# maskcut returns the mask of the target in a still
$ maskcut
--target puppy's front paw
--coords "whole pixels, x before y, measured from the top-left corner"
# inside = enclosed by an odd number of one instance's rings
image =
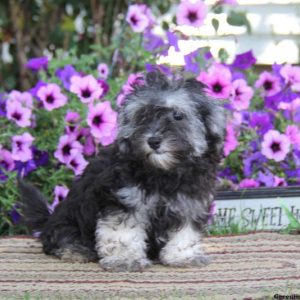
[[[129,259],[112,256],[110,257],[105,257],[100,260],[99,263],[101,267],[102,268],[107,271],[116,272],[124,272],[128,271],[133,272],[143,271],[143,270],[151,265],[151,263],[148,259],[144,258],[131,260]]]
[[[203,253],[199,253],[189,257],[175,256],[161,257],[161,262],[165,265],[176,267],[203,267],[207,265],[211,262],[211,260],[208,256]]]

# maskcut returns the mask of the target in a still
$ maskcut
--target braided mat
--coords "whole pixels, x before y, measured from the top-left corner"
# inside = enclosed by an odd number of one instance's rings
[[[156,265],[141,273],[115,273],[103,272],[96,263],[83,264],[75,263],[66,263],[45,255],[41,251],[41,245],[36,239],[25,237],[12,237],[0,239],[0,299],[128,299],[261,299],[272,299],[275,294],[287,295],[300,294],[300,235],[286,235],[275,233],[262,232],[260,233],[220,237],[204,237],[204,246],[213,261],[209,266],[202,268],[173,268]]]

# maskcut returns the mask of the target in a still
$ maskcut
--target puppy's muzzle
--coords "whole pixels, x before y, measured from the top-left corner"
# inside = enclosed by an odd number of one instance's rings
[[[160,137],[154,136],[152,137],[150,137],[147,141],[150,147],[154,150],[160,149],[159,148],[161,144],[162,140]]]

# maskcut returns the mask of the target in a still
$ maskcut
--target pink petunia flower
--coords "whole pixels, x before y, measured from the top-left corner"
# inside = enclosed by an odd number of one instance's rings
[[[280,84],[280,80],[276,75],[275,77],[272,73],[265,71],[261,73],[258,79],[255,83],[255,87],[258,88],[262,88],[263,90],[262,92],[263,96],[272,96],[276,94],[281,90]]]
[[[232,84],[232,91],[230,97],[232,108],[238,111],[239,111],[247,109],[249,107],[251,98],[252,98],[254,93],[251,87],[247,85],[247,82],[243,79],[236,79]]]
[[[287,183],[284,178],[279,177],[275,175],[274,174],[273,181],[273,187],[283,186],[287,186]]]
[[[97,81],[92,75],[88,75],[83,77],[78,76],[74,76],[71,78],[71,82],[70,91],[76,94],[80,98],[81,102],[85,103],[89,103],[93,101],[102,97],[104,91],[100,84]]]
[[[223,4],[232,5],[237,5],[237,3],[238,5],[237,0],[219,0],[218,3],[220,5],[225,5]]]
[[[84,170],[88,164],[88,163],[84,158],[82,154],[77,152],[77,153],[74,152],[73,154],[72,152],[66,164],[68,168],[72,169],[76,176],[77,175],[81,175]]]
[[[21,92],[14,90],[13,91],[9,93],[8,97],[8,101],[15,101],[19,102],[22,106],[26,108],[31,109],[33,108],[33,100],[32,95],[28,92]]]
[[[51,111],[57,108],[64,106],[67,102],[67,98],[63,93],[62,95],[60,87],[56,84],[51,83],[41,87],[40,88],[37,93],[37,95],[43,103],[44,107],[47,111]]]
[[[237,140],[233,125],[230,123],[228,123],[226,129],[226,133],[224,145],[224,155],[227,156],[234,150],[238,147],[238,140]]]
[[[80,153],[81,154],[83,150],[83,146],[77,141],[76,142],[75,136],[71,135],[64,135],[60,137],[57,149],[54,153],[54,157],[57,159],[62,163],[67,164],[71,156],[74,154]]]
[[[298,98],[294,99],[292,102],[288,103],[290,102],[280,102],[278,105],[278,109],[287,110],[292,111],[290,112],[295,112],[298,108],[299,106],[300,108],[300,98]]]
[[[239,184],[239,188],[254,188],[259,187],[259,182],[254,179],[250,179],[246,178],[246,179],[241,180]]]
[[[268,159],[272,159],[278,162],[284,160],[290,149],[290,141],[287,135],[283,134],[275,130],[270,130],[264,135],[262,145],[262,154],[268,158]]]
[[[8,171],[12,171],[14,169],[15,165],[11,152],[5,149],[1,148],[0,149],[0,171],[1,173],[1,168],[3,168]]]
[[[51,205],[50,207],[50,211],[53,212],[56,206],[66,198],[69,192],[69,189],[67,187],[63,186],[57,185],[54,190],[54,200]]]
[[[280,75],[285,79],[285,83],[290,85],[292,89],[296,84],[296,88],[300,82],[300,67],[296,66],[293,66],[289,64],[287,64],[283,66],[280,71]]]
[[[91,130],[91,134],[96,138],[101,139],[104,137],[110,137],[113,133],[115,129],[117,122],[117,112],[113,111],[111,107],[110,102],[106,101],[102,103],[99,103],[95,106],[90,106],[87,118],[87,124],[90,126]]]
[[[109,73],[109,69],[107,64],[103,63],[100,63],[97,68],[99,77],[103,79],[107,79]]]
[[[288,125],[285,132],[286,136],[288,137],[291,144],[296,146],[299,150],[300,148],[300,133],[299,128],[295,125]]]
[[[76,132],[79,127],[79,124],[81,120],[80,114],[78,112],[68,111],[66,115],[65,116],[65,121],[67,125],[65,128],[65,130],[67,133],[68,134],[72,134]]]
[[[209,95],[217,98],[224,99],[228,98],[230,95],[232,89],[232,85],[231,82],[232,76],[230,70],[226,67],[222,65],[218,64],[214,64],[209,68],[207,72],[202,71],[196,79],[206,84],[208,88],[206,91]]]
[[[32,143],[34,139],[29,133],[26,132],[21,135],[17,135],[12,137],[12,157],[13,159],[18,161],[25,162],[33,158],[33,156],[31,148]]]
[[[154,18],[149,7],[147,5],[143,4],[135,4],[129,6],[126,18],[126,20],[130,25],[133,31],[136,32],[142,32],[146,30],[146,29],[154,24]]]
[[[106,146],[112,144],[115,140],[117,136],[117,126],[115,126],[112,130],[110,135],[108,136],[104,136],[99,139],[99,142],[104,146]]]
[[[31,125],[31,119],[32,113],[31,109],[21,106],[23,105],[19,102],[14,100],[10,100],[6,102],[6,115],[8,119],[14,121],[18,126],[23,127],[27,127]]]
[[[177,24],[180,25],[187,25],[196,27],[200,27],[203,23],[206,17],[208,11],[207,7],[203,2],[202,0],[190,1],[192,0],[182,0],[177,9],[176,20]]]

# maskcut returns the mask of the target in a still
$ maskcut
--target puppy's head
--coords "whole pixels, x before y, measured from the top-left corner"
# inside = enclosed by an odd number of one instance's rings
[[[183,162],[190,159],[203,156],[208,151],[220,151],[223,142],[225,129],[225,116],[223,107],[216,101],[207,97],[203,92],[203,84],[193,79],[185,80],[174,80],[170,81],[162,74],[158,72],[151,72],[146,75],[145,85],[136,87],[133,93],[128,96],[119,113],[119,127],[118,142],[123,145],[121,149],[130,149],[128,154],[149,163],[154,167],[167,170],[171,169]]]

